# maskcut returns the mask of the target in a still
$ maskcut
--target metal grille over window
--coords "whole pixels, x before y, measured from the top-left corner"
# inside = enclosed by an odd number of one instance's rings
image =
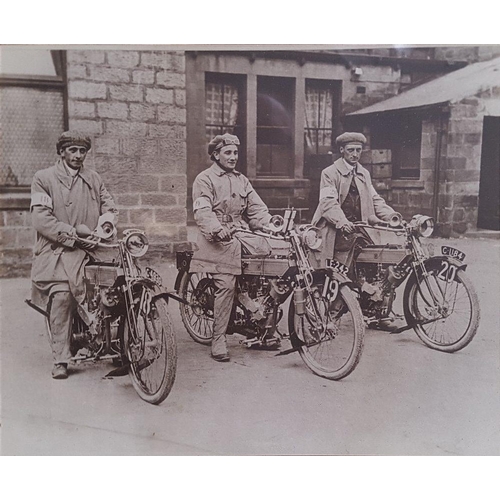
[[[6,86],[0,88],[0,121],[2,125],[0,151],[0,186],[30,186],[35,171],[48,167],[53,164],[56,158],[55,145],[58,137],[64,129],[63,120],[63,97],[61,91],[44,90],[22,87],[12,87]]]
[[[315,88],[309,85],[306,88],[305,113],[305,138],[306,154],[327,154],[330,150],[332,146],[333,110],[333,90],[326,88]]]
[[[235,85],[220,83],[216,83],[206,82],[206,137],[208,142],[214,137],[219,134],[230,133],[234,134],[238,122],[239,100],[239,90]]]

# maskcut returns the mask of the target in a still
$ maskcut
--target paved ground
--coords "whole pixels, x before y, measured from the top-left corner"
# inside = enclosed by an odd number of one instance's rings
[[[313,375],[296,354],[275,358],[274,353],[246,350],[232,337],[230,347],[232,358],[229,364],[217,364],[209,358],[209,349],[191,341],[182,326],[176,303],[171,308],[178,339],[178,373],[172,392],[164,403],[157,407],[141,402],[127,377],[111,380],[101,378],[111,369],[109,364],[78,366],[67,381],[53,381],[50,376],[51,360],[41,317],[22,303],[30,291],[27,279],[1,280],[2,333],[1,358],[1,450],[4,455],[202,455],[305,454],[438,455],[498,455],[500,451],[500,328],[499,322],[500,276],[500,240],[447,240],[468,254],[469,272],[476,285],[482,309],[481,325],[477,336],[468,348],[451,356],[426,348],[412,332],[395,335],[368,330],[361,362],[353,373],[341,382],[332,382]],[[175,276],[173,263],[166,263],[159,269],[171,287]]]

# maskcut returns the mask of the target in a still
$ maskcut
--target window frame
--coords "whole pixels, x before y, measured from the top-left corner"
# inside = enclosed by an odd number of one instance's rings
[[[401,112],[393,113],[383,116],[375,117],[370,124],[371,134],[371,149],[390,149],[392,153],[392,178],[396,180],[420,180],[421,164],[422,126],[423,118],[421,114],[413,112],[409,109]],[[402,165],[404,157],[408,153],[416,155],[415,165],[411,167]]]
[[[255,112],[256,116],[255,130],[256,134],[256,149],[255,154],[256,162],[256,178],[263,179],[290,179],[295,177],[294,165],[295,145],[295,107],[297,84],[295,77],[281,76],[257,75],[257,95]],[[272,124],[273,118],[267,116],[269,123],[263,122],[262,119],[265,115],[261,106],[259,109],[259,95],[262,103],[263,96],[273,98],[273,91],[282,85],[287,86],[287,91],[288,95],[282,100],[278,101],[289,115],[289,121],[287,125],[276,125]],[[273,171],[273,146],[280,146],[284,144],[287,148],[290,156],[290,160],[287,165],[284,173]],[[257,168],[259,164],[259,145],[270,145],[270,165],[271,167],[269,171]],[[259,138],[265,134],[270,136],[274,131],[278,137],[282,131],[288,138],[283,142],[259,142]]]
[[[0,74],[0,87],[20,87],[62,92],[63,112],[63,127],[66,131],[69,127],[69,120],[67,74],[67,54],[65,50],[50,50],[52,58],[57,76],[39,75],[35,74],[31,75],[27,74],[20,75],[8,74]],[[24,209],[29,208],[29,194],[31,189],[30,185],[0,185],[0,209]]]
[[[205,72],[205,78],[204,119],[205,139],[208,136],[207,131],[208,127],[220,128],[216,135],[225,133],[225,129],[233,129],[230,133],[237,135],[240,141],[239,151],[238,170],[244,173],[246,172],[246,155],[247,133],[246,106],[247,108],[247,94],[246,75],[228,73],[210,72]],[[207,83],[226,85],[234,85],[238,90],[238,110],[236,125],[230,125],[215,123],[208,123],[206,118],[207,104]],[[222,106],[224,106],[224,96],[222,99]],[[224,118],[224,109],[221,116]]]

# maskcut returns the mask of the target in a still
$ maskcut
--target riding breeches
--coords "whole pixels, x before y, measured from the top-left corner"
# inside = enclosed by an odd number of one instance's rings
[[[227,354],[226,335],[234,300],[235,290],[236,276],[229,274],[212,274],[216,290],[214,298],[214,329],[212,343],[212,355]]]
[[[69,363],[71,357],[70,346],[73,316],[76,310],[76,303],[72,295],[69,291],[58,291],[51,296],[49,315],[50,328],[52,337],[51,345],[54,363]]]

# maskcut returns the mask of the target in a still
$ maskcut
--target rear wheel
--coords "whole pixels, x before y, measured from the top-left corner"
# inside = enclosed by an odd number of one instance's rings
[[[317,375],[332,380],[339,380],[350,374],[356,367],[362,354],[365,328],[360,307],[356,297],[352,290],[345,286],[340,287],[337,297],[333,302],[323,297],[324,280],[313,285],[313,298],[309,294],[306,298],[305,314],[300,315],[296,313],[293,298],[290,304],[289,315],[289,330],[294,343],[299,346],[299,354],[306,365]],[[314,307],[316,303],[317,313]]]
[[[215,285],[210,275],[206,273],[184,273],[180,283],[179,294],[189,304],[180,303],[180,312],[183,323],[191,337],[197,342],[204,345],[210,345],[213,337],[214,317],[214,305]]]
[[[167,302],[164,297],[152,298],[152,290],[141,286],[134,291],[134,305],[125,322],[124,329],[124,339],[127,356],[130,363],[129,373],[133,386],[141,398],[151,404],[159,404],[169,395],[175,379],[177,359],[176,344]]]
[[[405,317],[423,343],[429,347],[444,352],[452,353],[464,348],[471,342],[475,335],[479,325],[480,313],[478,297],[471,281],[464,271],[452,267],[444,261],[426,262],[427,276],[411,274],[405,289],[403,303]]]

